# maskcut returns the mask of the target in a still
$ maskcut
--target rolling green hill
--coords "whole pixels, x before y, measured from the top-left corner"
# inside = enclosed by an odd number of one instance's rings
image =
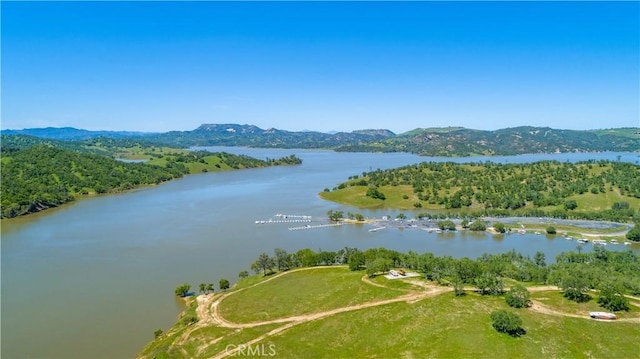
[[[395,152],[409,152],[427,156],[457,156],[461,157],[479,155],[512,155],[534,153],[576,152],[611,151],[627,151],[631,152],[640,150],[640,135],[630,135],[628,131],[618,131],[600,132],[550,129],[552,128],[524,127],[510,128],[493,131],[485,131],[454,127],[442,129],[424,129],[414,130],[382,141],[359,144],[349,144],[337,147],[336,151],[372,151]]]
[[[591,161],[572,164],[553,161],[542,161],[528,164],[471,163],[461,164],[450,162],[429,162],[387,170],[378,170],[351,177],[349,181],[339,184],[331,190],[326,189],[319,194],[324,199],[365,208],[383,208],[449,210],[467,213],[505,215],[509,213],[521,215],[599,219],[626,221],[640,218],[640,214],[635,209],[640,208],[640,166],[635,164],[603,161]],[[615,203],[626,203],[625,208],[612,209]]]
[[[142,350],[137,358],[225,358],[260,355],[278,358],[456,358],[479,357],[511,358],[570,357],[634,357],[637,353],[637,337],[640,333],[640,303],[636,297],[624,297],[628,307],[616,311],[617,320],[608,323],[589,318],[590,311],[606,311],[604,298],[611,298],[610,283],[623,283],[612,296],[617,298],[640,291],[638,279],[639,258],[632,252],[610,252],[599,250],[589,253],[563,253],[549,266],[540,252],[533,260],[514,251],[492,255],[483,255],[476,260],[465,258],[437,257],[430,253],[400,253],[382,248],[373,248],[362,252],[353,248],[345,248],[342,253],[330,252],[336,257],[333,262],[312,262],[310,267],[297,268],[267,276],[257,275],[242,279],[229,291],[202,294],[196,298],[188,298],[189,307],[174,326],[166,331],[156,331],[156,339]],[[504,309],[522,319],[518,334],[510,335],[497,331],[492,324],[491,313]],[[367,267],[378,261],[389,262],[386,268],[366,274],[355,266],[352,271],[344,265],[326,265],[335,263],[352,265],[351,261],[361,259]],[[506,299],[511,294],[504,286],[520,285],[526,295],[521,308],[510,307]],[[417,276],[389,279],[384,276],[393,268],[403,268]],[[582,281],[580,292],[587,296],[577,300],[570,299],[576,274]],[[483,280],[488,278],[492,284],[487,286]],[[314,253],[319,259],[323,253]]]
[[[356,151],[377,152],[409,152],[422,155],[435,156],[510,155],[533,153],[614,151],[627,152],[640,151],[640,128],[628,128],[578,131],[526,126],[487,131],[455,127],[420,128],[400,134],[382,129],[332,133],[325,133],[310,131],[293,132],[271,128],[264,129],[251,125],[225,124],[204,124],[194,130],[139,134],[127,132],[90,131],[50,129],[33,129],[23,132],[11,132],[30,134],[46,138],[57,139],[106,137],[150,142],[163,146],[184,148],[195,146],[238,146],[280,148],[318,148],[352,152]]]
[[[0,185],[1,201],[0,218],[9,218],[36,212],[61,205],[84,195],[119,192],[147,185],[154,185],[180,177],[185,174],[280,165],[294,165],[302,162],[294,155],[278,159],[261,160],[246,156],[223,153],[197,152],[153,146],[149,147],[129,139],[108,139],[102,138],[92,139],[81,142],[71,142],[43,139],[20,135],[7,135],[8,141],[2,143],[1,173],[2,181]],[[117,160],[111,157],[145,160],[145,163],[130,163]]]

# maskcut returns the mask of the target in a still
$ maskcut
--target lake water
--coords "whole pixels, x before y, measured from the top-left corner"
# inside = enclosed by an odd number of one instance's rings
[[[184,306],[173,294],[176,285],[188,281],[195,290],[200,282],[217,284],[221,277],[234,282],[240,270],[249,270],[250,263],[263,251],[273,255],[273,249],[279,247],[291,252],[303,248],[335,250],[348,246],[364,249],[382,246],[402,251],[431,252],[440,255],[476,257],[485,252],[496,253],[513,249],[532,256],[536,251],[544,252],[549,263],[559,252],[575,250],[576,242],[539,235],[513,235],[500,237],[482,233],[428,233],[424,231],[390,229],[369,233],[371,226],[356,225],[296,231],[286,230],[291,224],[255,224],[255,220],[267,220],[277,213],[324,217],[329,209],[360,213],[369,217],[394,216],[400,212],[389,210],[372,211],[342,206],[318,198],[317,193],[364,171],[396,167],[428,160],[467,162],[471,161],[530,162],[545,159],[573,162],[592,158],[638,162],[638,153],[559,154],[498,157],[475,157],[470,159],[430,158],[406,154],[337,153],[317,150],[279,150],[236,148],[210,148],[265,159],[295,154],[304,160],[303,165],[193,175],[158,186],[122,194],[93,197],[41,213],[2,222],[1,255],[2,275],[2,358],[132,358],[151,340],[155,329],[169,329]]]

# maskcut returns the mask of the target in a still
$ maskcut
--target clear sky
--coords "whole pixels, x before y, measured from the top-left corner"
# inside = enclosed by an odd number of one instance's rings
[[[489,130],[526,125],[568,129],[589,129],[640,126],[640,2],[628,2],[145,2],[1,2],[2,129],[69,126],[88,129],[151,131],[191,130],[203,123],[236,123],[288,130],[347,131],[370,128],[386,128],[398,133],[420,127],[459,126]]]

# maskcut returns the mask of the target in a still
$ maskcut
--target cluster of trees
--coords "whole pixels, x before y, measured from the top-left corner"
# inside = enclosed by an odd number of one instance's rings
[[[464,287],[472,286],[483,295],[497,295],[504,294],[508,305],[518,308],[528,306],[530,302],[529,294],[523,286],[515,285],[505,294],[504,278],[509,278],[521,282],[558,285],[563,291],[563,295],[569,299],[577,301],[591,300],[589,291],[593,289],[599,290],[599,303],[604,307],[611,310],[628,310],[628,301],[623,294],[640,295],[640,256],[630,251],[611,252],[599,247],[588,253],[576,252],[568,252],[558,255],[554,264],[547,265],[544,253],[538,252],[531,258],[518,253],[513,250],[502,254],[484,254],[476,259],[465,258],[454,258],[450,256],[436,256],[429,252],[421,254],[411,251],[404,253],[384,248],[373,248],[362,251],[356,248],[346,247],[337,251],[314,251],[307,248],[291,253],[279,248],[275,249],[273,257],[263,252],[251,266],[252,271],[265,275],[294,268],[322,265],[348,265],[351,270],[365,270],[370,277],[386,272],[393,268],[405,268],[421,272],[427,279],[435,281],[440,284],[453,286],[456,295],[464,295]],[[248,276],[248,272],[242,271],[240,277]]]
[[[345,212],[341,211],[328,210],[327,213],[329,220],[336,222],[341,221],[344,217],[344,213]]]
[[[636,225],[626,234],[626,238],[631,241],[640,242],[640,226],[637,222]]]
[[[541,215],[558,218],[585,217],[618,221],[640,220],[640,211],[635,210],[623,201],[609,210],[599,211],[583,208],[578,211],[578,203],[570,197],[585,194],[604,195],[610,192],[633,198],[640,198],[640,166],[629,163],[593,160],[579,163],[562,163],[555,161],[543,161],[525,164],[473,163],[459,164],[451,162],[427,162],[393,169],[365,172],[361,176],[352,176],[348,182],[342,183],[335,190],[352,186],[369,186],[366,196],[382,199],[386,198],[382,188],[389,186],[412,186],[414,195],[419,201],[438,206],[444,209],[480,208],[486,211],[497,211],[489,214],[507,213],[517,210],[521,211],[520,215]]]
[[[558,286],[563,289],[564,297],[579,302],[591,300],[591,290],[599,290],[599,297],[598,302],[604,307],[610,310],[628,310],[628,301],[624,294],[640,295],[640,261],[638,256],[630,251],[608,251],[600,247],[595,247],[593,251],[588,253],[576,252],[563,253],[557,256],[555,264],[550,267],[547,282]]]
[[[174,292],[176,296],[185,297],[189,295],[191,288],[191,284],[187,283],[179,285],[175,288]],[[208,294],[210,292],[214,292],[214,283],[199,283],[199,292],[204,294]],[[229,280],[223,278],[219,280],[219,287],[222,292],[230,288],[230,284]]]
[[[165,167],[154,166],[141,163],[125,163],[103,156],[66,150],[45,146],[38,146],[12,152],[8,156],[3,153],[1,172],[2,180],[0,189],[2,194],[1,217],[13,217],[60,205],[73,200],[76,196],[91,193],[106,193],[127,190],[143,185],[156,184],[183,176],[187,171],[185,167],[180,165]]]

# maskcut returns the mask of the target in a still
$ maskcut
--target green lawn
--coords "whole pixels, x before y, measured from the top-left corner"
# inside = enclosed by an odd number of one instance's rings
[[[638,358],[637,339],[640,335],[640,325],[629,323],[615,323],[599,322],[587,319],[569,318],[538,314],[525,309],[517,310],[509,309],[501,297],[484,297],[474,294],[456,298],[451,292],[413,304],[398,303],[339,314],[325,319],[296,326],[283,335],[272,337],[269,341],[276,346],[278,358],[453,358],[579,358],[587,357],[600,358]],[[522,317],[526,334],[518,339],[497,332],[492,328],[489,313],[496,309],[507,309],[515,311]]]
[[[609,311],[602,307],[598,304],[598,292],[591,292],[587,293],[593,298],[585,303],[578,303],[565,298],[560,291],[544,291],[544,292],[531,293],[531,299],[536,300],[545,305],[555,308],[562,308],[563,312],[582,315],[592,311],[601,311],[607,312]],[[616,312],[616,315],[620,318],[640,318],[640,308],[631,304],[629,312]],[[629,301],[633,303],[635,301],[631,300]]]
[[[640,325],[636,322],[597,321],[588,318],[588,311],[602,311],[597,302],[597,295],[588,303],[576,303],[565,299],[559,291],[532,292],[532,298],[557,312],[584,316],[580,318],[538,313],[530,309],[514,309],[507,306],[503,296],[482,296],[471,291],[462,297],[455,297],[451,291],[413,303],[399,302],[335,314],[321,319],[300,323],[275,335],[269,336],[253,345],[275,350],[275,358],[541,358],[638,358],[639,350]],[[387,287],[383,288],[362,282],[363,271],[352,272],[343,266],[292,271],[276,278],[257,275],[242,280],[231,290],[236,292],[223,300],[219,308],[226,320],[241,323],[280,318],[338,308],[359,303],[390,298],[421,289],[402,280],[388,280],[381,276],[370,279],[373,283]],[[208,358],[224,352],[228,345],[237,346],[248,342],[286,324],[272,324],[240,329],[223,328],[212,324],[198,329],[178,323],[165,334],[145,348],[139,357],[150,358]],[[520,314],[526,334],[517,338],[495,331],[491,325],[490,313],[498,309],[506,309]],[[632,306],[631,312],[617,313],[621,318],[640,318],[640,308]],[[190,306],[185,315],[193,315],[196,307]]]
[[[261,321],[302,314],[317,312],[375,300],[392,298],[404,294],[403,292],[376,287],[361,281],[363,272],[353,272],[344,267],[337,268],[319,268],[294,272],[284,275],[269,282],[252,287],[230,296],[222,301],[219,308],[222,315],[225,319],[236,322],[250,322]]]

